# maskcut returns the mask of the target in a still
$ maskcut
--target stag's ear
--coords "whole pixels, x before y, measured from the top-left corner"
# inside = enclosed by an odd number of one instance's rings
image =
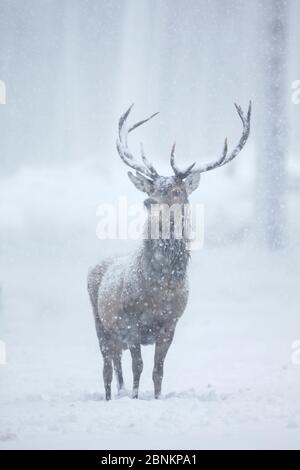
[[[148,194],[149,195],[152,193],[153,189],[153,182],[139,173],[134,174],[128,171],[128,175],[130,179],[134,185],[137,189]]]
[[[185,185],[188,196],[189,195],[195,190],[198,188],[200,181],[201,173],[197,171],[194,171],[186,177],[185,181]]]

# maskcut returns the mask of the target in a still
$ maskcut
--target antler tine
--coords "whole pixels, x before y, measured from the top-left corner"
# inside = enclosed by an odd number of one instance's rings
[[[174,142],[173,146],[172,146],[170,158],[170,163],[175,175],[178,176],[179,176],[180,172],[179,168],[176,166],[175,161],[175,156],[176,142]]]
[[[189,166],[189,167],[184,170],[180,170],[175,163],[175,155],[176,143],[174,143],[172,147],[170,159],[171,166],[173,170],[175,175],[182,179],[186,178],[191,172],[191,171],[194,167],[196,163],[197,162],[195,162]]]
[[[196,164],[196,162],[195,162],[192,164],[184,170],[181,172],[180,177],[183,179],[187,177],[192,171]]]
[[[236,157],[240,152],[246,143],[248,139],[250,132],[251,113],[252,111],[252,102],[250,99],[247,115],[245,116],[242,109],[239,105],[235,103],[235,106],[243,125],[243,131],[242,135],[238,144],[235,148],[228,156],[222,164],[223,165],[228,163]]]
[[[228,142],[226,137],[221,157],[217,160],[213,162],[208,162],[203,164],[195,169],[194,171],[200,173],[209,171],[224,165],[228,163],[234,159],[240,152],[243,148],[248,139],[250,132],[251,113],[252,107],[252,103],[250,100],[246,117],[240,105],[235,104],[236,109],[242,122],[243,126],[243,130],[242,135],[238,144],[232,152],[228,156]]]
[[[141,154],[142,160],[144,164],[151,173],[152,173],[153,177],[158,177],[159,175],[158,173],[150,161],[147,160],[144,150],[143,144],[141,142],[140,147],[141,145]]]
[[[223,165],[227,156],[228,148],[228,142],[226,137],[224,144],[223,150],[220,158],[217,160],[213,162],[207,162],[196,168],[195,172],[196,171],[200,173],[209,171],[214,169],[218,167]]]
[[[118,152],[122,160],[126,165],[140,173],[146,175],[144,176],[151,177],[150,172],[148,172],[146,168],[139,164],[134,161],[134,158],[131,153],[130,153],[125,149],[120,140],[117,139],[116,144]]]
[[[133,103],[121,117],[120,116],[118,128],[119,128],[119,138],[121,142],[123,136],[122,135],[122,131],[124,131],[124,124],[125,124],[128,117],[134,105]]]
[[[158,112],[157,112],[153,114],[149,117],[145,119],[138,122],[129,128],[128,133],[145,123],[152,119],[153,118],[160,113]]]
[[[121,117],[119,121],[119,137],[116,143],[118,152],[122,160],[126,165],[147,177],[153,179],[159,175],[153,166],[146,158],[142,152],[142,155],[144,166],[136,161],[133,155],[129,150],[127,143],[127,139],[128,133],[145,123],[151,119],[159,113],[153,114],[148,118],[138,122],[132,126],[128,129],[126,126],[127,119],[132,109],[133,103],[128,109]]]

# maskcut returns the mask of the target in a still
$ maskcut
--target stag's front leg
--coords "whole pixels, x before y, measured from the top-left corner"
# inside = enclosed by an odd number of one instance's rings
[[[154,363],[153,375],[154,389],[154,394],[156,399],[160,398],[161,393],[161,389],[163,376],[163,372],[164,362],[168,351],[174,337],[175,325],[173,325],[169,328],[163,327],[156,341]]]
[[[100,346],[101,352],[103,356],[103,376],[105,391],[105,397],[107,401],[111,399],[111,387],[113,372],[113,352],[111,344],[111,339],[104,336],[100,341]]]
[[[131,345],[130,350],[132,358],[132,362],[133,382],[133,387],[132,398],[136,399],[137,397],[138,399],[138,393],[141,374],[143,370],[143,362],[141,352],[141,346],[140,344],[136,344],[132,346]]]

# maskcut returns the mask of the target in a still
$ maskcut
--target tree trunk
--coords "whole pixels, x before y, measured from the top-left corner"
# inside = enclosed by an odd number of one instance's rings
[[[260,81],[261,85],[260,96],[260,102],[255,106],[253,118],[257,120],[258,143],[256,188],[257,232],[261,241],[271,249],[281,248],[285,242],[285,206],[287,123],[286,108],[287,92],[288,88],[286,82],[286,65],[287,27],[288,5],[280,0],[266,0],[263,4],[264,11],[261,15],[261,34],[259,34],[259,44],[261,60],[261,74]]]

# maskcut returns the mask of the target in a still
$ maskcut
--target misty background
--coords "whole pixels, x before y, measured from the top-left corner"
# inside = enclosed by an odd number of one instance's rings
[[[176,139],[178,160],[182,164],[214,158],[220,154],[225,136],[229,137],[229,143],[234,147],[241,132],[241,125],[233,106],[236,101],[246,110],[250,98],[253,102],[252,136],[240,159],[216,174],[204,176],[202,188],[196,198],[215,197],[218,178],[231,181],[227,191],[234,191],[235,197],[226,201],[226,192],[219,192],[217,199],[222,204],[231,205],[241,198],[241,191],[249,187],[247,203],[254,210],[245,217],[245,207],[237,216],[247,218],[247,224],[260,233],[259,239],[280,238],[292,215],[288,210],[290,194],[298,188],[298,166],[300,107],[292,103],[292,83],[300,77],[299,48],[300,35],[298,22],[300,5],[297,0],[271,0],[246,2],[241,0],[192,0],[187,3],[180,0],[149,1],[125,0],[102,1],[84,0],[0,0],[0,79],[7,84],[7,104],[0,107],[1,149],[1,187],[6,179],[21,178],[17,184],[21,199],[28,193],[24,173],[28,175],[28,185],[36,191],[34,198],[47,200],[47,210],[52,211],[57,192],[52,185],[59,184],[57,173],[64,170],[61,206],[72,191],[72,206],[76,206],[89,190],[94,191],[109,182],[109,196],[130,191],[125,171],[114,149],[118,118],[131,103],[135,102],[134,117],[138,119],[158,110],[161,115],[131,138],[131,147],[138,151],[141,139],[156,166],[167,175],[170,171],[168,160],[172,143]],[[24,218],[24,208],[13,207],[16,219]],[[275,233],[268,235],[264,222],[275,227]],[[6,207],[13,203],[9,191],[4,199]],[[74,181],[73,171],[78,171],[79,181]],[[272,245],[283,240],[266,240]],[[29,217],[39,208],[31,207]],[[269,220],[271,210],[278,214]],[[82,231],[88,226],[82,219]],[[64,223],[69,224],[66,212]]]
[[[173,391],[196,386],[196,392],[209,382],[222,389],[248,388],[248,382],[264,386],[265,378],[273,391],[285,386],[285,380],[277,370],[290,366],[291,343],[299,337],[300,223],[299,215],[300,189],[300,106],[292,102],[292,83],[300,79],[300,2],[296,0],[86,0],[0,0],[0,78],[6,85],[6,104],[0,106],[0,337],[7,345],[8,366],[0,368],[3,387],[0,396],[13,406],[5,408],[4,435],[23,437],[33,432],[30,424],[36,413],[36,400],[30,401],[32,396],[82,397],[82,389],[89,402],[95,390],[102,390],[100,357],[86,287],[87,269],[105,256],[135,248],[137,241],[99,241],[96,236],[96,208],[102,203],[118,204],[118,197],[127,196],[130,203],[142,202],[144,196],[133,187],[115,148],[118,119],[131,103],[135,103],[130,119],[135,122],[157,111],[159,115],[130,136],[129,145],[138,157],[141,140],[147,155],[162,175],[172,174],[169,162],[172,143],[176,140],[178,166],[215,159],[221,154],[226,135],[231,150],[241,137],[242,125],[233,105],[236,101],[246,112],[250,98],[253,103],[251,135],[243,151],[231,164],[203,175],[199,189],[192,195],[191,202],[205,205],[205,241],[203,249],[191,255],[191,299],[170,354],[165,389]],[[296,413],[291,396],[284,401],[285,391],[278,393],[278,408],[289,422],[289,416]],[[13,400],[21,395],[28,398],[22,425],[14,409]],[[257,395],[266,396],[268,387],[248,397],[259,420],[264,418],[264,411],[256,409]],[[186,421],[176,420],[177,405],[171,412],[175,417],[165,435],[184,428]],[[194,430],[207,421],[194,411],[187,416],[195,416]],[[42,410],[43,420],[35,424],[38,435],[50,417]],[[184,360],[186,374],[183,381],[177,376],[177,367]],[[142,388],[151,389],[151,372],[146,372]],[[288,369],[291,390],[295,388],[296,373]],[[149,415],[141,415],[141,429],[154,410],[149,409]],[[99,432],[101,419],[92,425],[92,431]],[[62,429],[70,430],[65,420]],[[237,413],[229,409],[228,416]]]

